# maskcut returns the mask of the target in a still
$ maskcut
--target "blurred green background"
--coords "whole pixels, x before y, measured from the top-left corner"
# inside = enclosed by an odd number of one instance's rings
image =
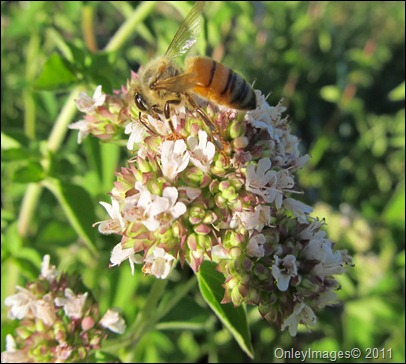
[[[205,25],[196,50],[228,65],[269,96],[268,101],[274,105],[282,98],[288,108],[293,132],[301,138],[302,152],[312,155],[310,163],[299,173],[298,183],[305,193],[302,199],[316,208],[313,215],[326,219],[328,233],[338,249],[348,249],[356,266],[339,278],[342,288],[339,293],[340,303],[322,311],[318,325],[310,332],[302,330],[295,339],[260,320],[256,309],[248,309],[255,359],[249,360],[203,302],[198,292],[193,290],[151,331],[146,333],[136,347],[119,349],[120,360],[154,362],[285,362],[275,357],[275,348],[302,350],[349,350],[358,346],[366,354],[368,348],[375,349],[370,359],[348,360],[358,362],[404,362],[405,306],[404,292],[405,272],[404,240],[405,230],[405,2],[237,2],[210,2],[205,11]],[[101,236],[89,226],[107,216],[97,201],[107,201],[117,171],[128,157],[125,148],[101,143],[91,138],[77,146],[77,132],[67,131],[66,124],[82,119],[72,101],[81,89],[91,94],[99,83],[107,93],[124,85],[130,74],[156,55],[163,54],[192,2],[29,2],[2,2],[1,24],[2,238],[1,302],[2,306],[2,352],[6,336],[18,323],[5,320],[4,298],[13,293],[16,285],[37,277],[43,254],[51,254],[52,262],[64,270],[79,273],[104,308],[114,305],[121,308],[128,323],[132,322],[147,298],[154,277],[131,276],[128,264],[108,271],[109,252],[118,241],[114,236]],[[177,269],[168,288],[174,290],[191,275],[190,270]]]

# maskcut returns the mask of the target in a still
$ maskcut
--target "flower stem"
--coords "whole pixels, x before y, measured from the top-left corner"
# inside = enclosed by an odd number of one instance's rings
[[[124,44],[134,31],[135,27],[145,19],[151,12],[157,2],[155,1],[149,1],[147,2],[142,2],[126,21],[125,21],[106,46],[104,51],[112,52],[116,51]]]
[[[76,107],[74,100],[77,96],[81,88],[79,85],[71,92],[55,123],[48,140],[48,151],[54,153],[58,150],[68,130],[67,127],[72,120],[76,112]],[[24,196],[23,201],[18,220],[18,231],[21,237],[25,238],[28,234],[28,231],[32,217],[36,209],[43,187],[39,184],[32,183],[28,187]],[[51,157],[47,155],[43,161],[43,167],[46,172],[50,169]]]
[[[190,290],[196,287],[196,277],[194,276],[185,283],[176,289],[176,291],[170,294],[168,300],[164,300],[163,294],[166,292],[165,290],[168,280],[156,280],[153,285],[152,289],[145,305],[139,313],[136,320],[130,329],[128,329],[129,336],[115,340],[112,340],[102,347],[104,351],[114,353],[120,348],[124,346],[129,347],[135,347],[136,343],[146,334],[150,331],[154,329],[159,321],[183,299]]]
[[[94,28],[94,8],[93,4],[89,5],[87,4],[83,6],[82,17],[82,29],[85,41],[85,43],[90,52],[96,52],[98,48],[97,45],[95,37]]]

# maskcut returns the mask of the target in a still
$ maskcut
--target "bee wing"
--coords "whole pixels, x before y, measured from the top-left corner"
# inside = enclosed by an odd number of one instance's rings
[[[179,75],[159,80],[154,84],[154,90],[167,90],[171,92],[177,93],[181,93],[186,91],[193,87],[197,84],[196,77],[195,73],[184,73]]]
[[[201,26],[200,15],[202,12],[205,5],[205,1],[197,1],[186,16],[175,35],[168,48],[164,55],[170,59],[180,56],[185,53],[196,43],[197,37],[200,32]]]

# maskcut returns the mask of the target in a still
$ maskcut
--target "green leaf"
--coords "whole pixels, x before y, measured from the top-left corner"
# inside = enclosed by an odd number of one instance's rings
[[[405,99],[405,82],[403,82],[394,89],[389,93],[389,100],[394,101],[400,101]]]
[[[37,162],[31,162],[23,165],[14,172],[13,177],[13,182],[23,183],[38,182],[44,179],[45,174],[41,165]]]
[[[224,279],[223,275],[215,270],[215,264],[205,261],[201,266],[197,276],[200,290],[205,300],[225,326],[231,333],[243,351],[252,359],[254,356],[247,319],[245,307],[241,306],[236,308],[231,304],[220,304],[224,294],[224,290],[221,284],[223,283]]]
[[[87,357],[88,362],[99,363],[116,363],[120,362],[119,358],[116,356],[112,354],[98,350],[96,350],[90,354],[88,358]]]
[[[320,93],[321,97],[325,100],[334,103],[338,103],[341,98],[341,92],[337,86],[325,86],[321,88]]]
[[[77,81],[77,77],[75,75],[72,71],[68,62],[58,54],[54,53],[46,62],[42,71],[35,83],[34,87],[41,90],[54,90],[63,89],[73,84]]]
[[[404,181],[399,183],[395,191],[392,195],[387,204],[383,212],[383,219],[389,224],[393,226],[394,225],[404,226],[405,220],[405,187]]]
[[[48,179],[44,184],[56,197],[64,210],[68,219],[75,230],[84,241],[93,253],[97,252],[94,245],[95,237],[95,230],[92,226],[95,221],[95,216],[93,202],[87,191],[82,187],[68,183],[65,183],[56,179]]]

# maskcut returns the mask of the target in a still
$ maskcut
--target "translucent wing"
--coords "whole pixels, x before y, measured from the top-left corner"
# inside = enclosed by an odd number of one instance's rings
[[[186,91],[196,86],[197,82],[195,75],[195,73],[184,73],[179,75],[163,79],[158,80],[154,85],[154,90],[168,90],[172,92],[177,92],[181,93]]]
[[[165,54],[165,56],[171,59],[179,56],[185,53],[196,43],[197,37],[200,32],[201,26],[200,15],[202,12],[205,5],[205,1],[197,1],[187,15],[183,21],[169,46]]]

